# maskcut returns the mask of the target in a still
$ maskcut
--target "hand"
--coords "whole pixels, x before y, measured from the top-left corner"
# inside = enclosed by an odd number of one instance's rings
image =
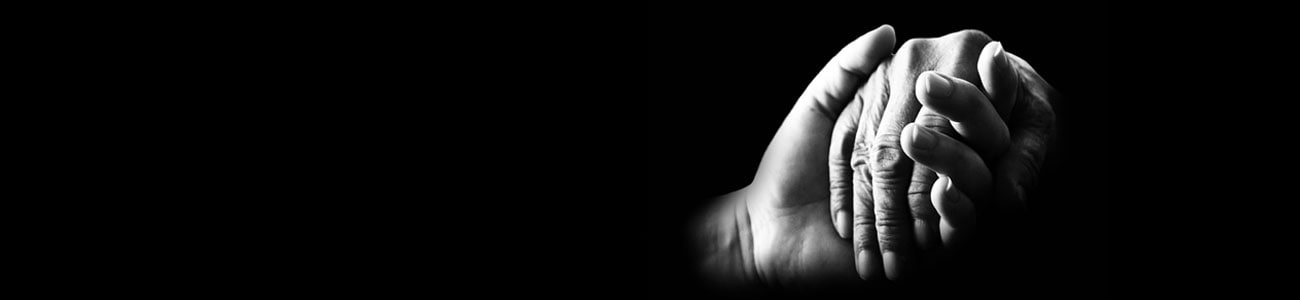
[[[971,235],[975,220],[974,203],[986,203],[997,194],[1001,202],[1024,203],[1022,190],[1033,183],[1054,116],[1046,100],[1052,91],[1036,74],[1019,67],[1024,62],[1002,51],[1001,43],[993,43],[981,32],[968,30],[933,39],[913,39],[904,44],[891,62],[885,62],[837,121],[830,155],[831,175],[831,211],[841,237],[853,236],[857,269],[862,279],[901,279],[916,271],[921,263],[933,264]],[[1002,157],[1012,138],[1017,138],[1010,155]],[[986,163],[995,168],[998,180],[995,184]],[[1022,87],[1034,86],[1037,92],[1020,92]],[[1007,118],[1015,131],[1008,135]],[[934,145],[922,150],[921,144]],[[988,95],[978,89],[982,84]],[[913,167],[911,159],[920,164]]]
[[[753,183],[740,193],[746,204],[752,237],[753,260],[758,278],[770,285],[786,287],[851,283],[854,272],[850,244],[837,236],[827,215],[829,183],[826,161],[833,123],[837,116],[852,99],[854,92],[894,46],[895,38],[892,26],[884,25],[860,37],[842,49],[819,73],[808,86],[780,127],[765,152]]]
[[[849,142],[857,138],[858,129],[843,130],[845,121],[875,116],[862,124],[878,125],[885,111],[883,103],[871,110],[874,114],[862,114],[864,99],[885,100],[879,96],[869,96],[871,91],[883,93],[893,86],[912,81],[886,81],[890,65],[906,65],[899,62],[903,54],[877,66],[894,44],[893,28],[883,26],[859,38],[845,48],[814,78],[778,131],[766,152],[757,176],[750,186],[725,196],[726,204],[700,221],[696,236],[702,244],[703,271],[719,283],[748,285],[756,281],[766,282],[768,286],[805,287],[814,285],[853,284],[859,274],[851,266],[863,243],[851,243],[838,237],[826,211],[833,207],[825,200],[834,195],[832,188],[853,188],[853,185],[835,185],[834,178],[851,178],[851,175],[836,177],[834,162],[826,169],[821,167],[828,157],[819,154],[828,152],[832,163],[838,154],[855,153],[841,141],[847,135]],[[970,184],[970,188],[963,187],[963,175],[933,163],[949,179],[925,187],[939,201],[938,223],[948,222],[949,228],[934,236],[944,235],[940,242],[950,246],[959,243],[972,219],[963,219],[963,212],[972,210],[960,205],[967,189],[983,195],[989,184]],[[941,134],[962,138],[951,125],[943,132],[943,127],[902,126],[899,151],[923,163],[931,163],[917,145],[914,134],[932,133],[928,128],[940,128]],[[859,91],[859,99],[849,102],[831,139],[830,120],[837,117],[831,113],[844,106],[854,90]],[[985,66],[996,66],[997,60],[980,59],[980,75],[1012,74],[1009,78],[1018,78],[1015,72],[995,72]],[[931,51],[911,59],[937,61],[946,51],[961,51],[962,47]],[[1024,88],[984,87],[992,92],[992,99],[1004,91],[1016,91]],[[931,119],[946,120],[937,113],[918,114],[933,115],[933,118],[899,118],[904,123]],[[950,153],[953,148],[936,147],[933,153]],[[954,169],[973,159],[953,160]],[[970,64],[958,64],[969,75]],[[996,122],[975,122],[969,125],[1001,124]],[[909,92],[916,92],[913,87],[927,84],[906,85]],[[944,112],[942,105],[926,104]],[[1006,80],[986,79],[983,82],[1006,82]],[[967,128],[958,116],[958,127]],[[904,50],[923,45],[904,46]],[[953,205],[942,204],[951,198]],[[870,186],[858,185],[870,192]],[[867,83],[860,90],[857,88],[864,81]],[[945,143],[944,145],[960,145],[961,143]]]

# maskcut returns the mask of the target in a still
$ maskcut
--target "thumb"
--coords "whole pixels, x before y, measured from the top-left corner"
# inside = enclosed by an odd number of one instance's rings
[[[758,185],[776,188],[782,191],[820,187],[820,191],[828,191],[827,158],[833,124],[839,114],[852,99],[853,94],[872,72],[880,60],[888,56],[895,43],[894,29],[888,25],[883,25],[858,38],[843,48],[822,69],[805,90],[783,122],[775,137],[765,152],[756,181]]]
[[[1008,60],[1017,69],[1023,89],[1017,98],[1008,125],[1011,129],[1011,145],[1006,153],[991,167],[996,175],[995,199],[997,210],[1007,215],[1016,216],[1025,214],[1029,208],[1025,194],[1036,186],[1041,170],[1044,166],[1047,153],[1055,131],[1056,115],[1052,103],[1061,100],[1061,95],[1049,84],[1024,60],[1010,53],[1005,53]]]

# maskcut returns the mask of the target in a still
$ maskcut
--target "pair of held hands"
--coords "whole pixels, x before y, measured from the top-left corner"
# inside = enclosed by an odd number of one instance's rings
[[[782,287],[837,285],[864,281],[903,280],[942,261],[972,239],[978,215],[993,218],[1021,215],[1026,211],[1025,189],[1034,186],[1056,118],[1049,102],[1059,96],[1024,60],[1006,52],[981,31],[965,30],[937,38],[908,40],[890,57],[895,41],[894,29],[886,24],[862,36],[843,48],[817,75],[798,100],[766,150],[753,184],[723,197],[724,203],[698,233],[705,244],[704,271],[722,282],[758,283]]]

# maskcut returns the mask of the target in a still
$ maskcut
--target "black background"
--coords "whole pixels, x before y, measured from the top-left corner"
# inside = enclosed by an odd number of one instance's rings
[[[1285,287],[1276,271],[1288,269],[1269,252],[1286,232],[1241,236],[1255,229],[1287,228],[1246,222],[1288,222],[1286,209],[1271,209],[1285,185],[1265,185],[1290,150],[1267,130],[1292,128],[1284,109],[1272,109],[1285,95],[1251,95],[1250,92],[1288,91],[1287,85],[1258,85],[1256,78],[1280,79],[1276,38],[1286,36],[1287,10],[1248,4],[1168,5],[1162,3],[983,2],[963,4],[906,1],[758,4],[746,2],[666,5],[659,2],[198,7],[164,13],[110,5],[108,7],[55,7],[23,27],[39,38],[34,50],[52,57],[19,56],[39,67],[21,79],[42,81],[41,91],[86,93],[88,101],[22,101],[54,106],[46,111],[15,109],[35,120],[18,131],[52,140],[81,141],[87,127],[106,133],[106,140],[60,148],[52,160],[34,160],[49,171],[120,189],[147,185],[149,189],[168,186],[121,174],[136,167],[100,168],[110,177],[46,165],[53,160],[81,164],[75,156],[133,165],[178,147],[171,139],[143,138],[164,144],[141,152],[120,132],[151,132],[153,127],[201,140],[200,148],[223,144],[210,153],[174,152],[185,159],[164,159],[165,169],[196,169],[187,162],[215,158],[236,171],[201,181],[177,171],[157,174],[187,183],[216,183],[197,190],[184,186],[171,196],[224,190],[248,201],[227,207],[273,219],[271,230],[257,222],[246,231],[300,246],[254,265],[283,266],[284,257],[298,258],[312,289],[291,289],[334,292],[359,285],[358,277],[381,283],[363,293],[407,291],[389,288],[408,285],[418,293],[448,294],[448,288],[469,288],[466,293],[557,294],[599,292],[599,298],[693,298],[699,292],[684,256],[683,219],[708,199],[749,183],[762,151],[806,82],[844,43],[882,23],[894,24],[901,42],[914,37],[932,37],[971,27],[985,32],[1031,63],[1067,98],[1057,108],[1060,140],[1050,153],[1041,191],[1034,196],[1035,219],[1019,262],[993,261],[959,278],[973,284],[949,288],[951,293],[977,296],[1089,296],[1115,289],[1115,278],[1130,276],[1160,296],[1179,291],[1203,296],[1216,287],[1229,287],[1233,297],[1259,289],[1237,288],[1224,280]],[[214,273],[222,279],[264,276],[271,286],[286,286],[284,273],[236,265],[238,276]],[[227,233],[235,250],[255,256],[264,256],[266,245]],[[94,186],[53,179],[54,190],[85,191],[100,199],[105,191]],[[131,100],[142,90],[166,99],[158,103],[102,100],[127,90]],[[223,129],[217,134],[196,134],[171,118],[188,119]],[[149,216],[177,216],[174,197]],[[234,101],[191,101],[192,95],[233,96]],[[151,130],[105,126],[131,119]],[[224,238],[190,234],[208,244],[225,244]],[[322,242],[302,242],[303,232],[320,233]],[[280,193],[244,192],[239,187],[271,188]],[[37,131],[47,123],[74,133]],[[217,246],[218,254],[185,257],[237,257]],[[122,220],[96,207],[88,214]],[[141,159],[115,158],[114,147]],[[159,252],[124,248],[129,254],[156,255]],[[168,79],[140,80],[131,71]],[[111,251],[108,247],[72,247],[73,250]],[[167,258],[166,266],[196,269]],[[54,201],[63,216],[69,201]],[[877,298],[877,291],[845,298]],[[164,116],[160,123],[133,115]],[[217,110],[209,120],[192,114]],[[174,37],[188,37],[194,42],[178,44]],[[192,277],[157,273],[190,282]],[[66,241],[68,234],[43,234]],[[1110,144],[1126,150],[1113,156]]]
[[[1065,97],[1054,107],[1058,117],[1056,143],[1050,151],[1039,189],[1031,195],[1033,215],[1026,239],[988,260],[979,261],[958,280],[969,285],[955,286],[966,291],[923,291],[919,292],[1021,297],[1098,296],[1107,293],[1109,252],[1108,149],[1107,145],[1109,60],[1106,3],[1044,4],[1036,2],[1005,2],[1001,3],[888,5],[878,3],[795,5],[734,3],[671,6],[651,4],[647,13],[647,188],[652,205],[645,210],[646,292],[655,297],[700,295],[685,243],[685,220],[711,198],[741,188],[751,181],[765,147],[801,91],[825,62],[850,40],[884,23],[895,27],[899,44],[911,38],[935,37],[964,29],[980,29],[1028,62]]]

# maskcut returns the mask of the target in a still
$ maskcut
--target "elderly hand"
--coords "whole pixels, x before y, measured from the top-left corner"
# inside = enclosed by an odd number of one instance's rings
[[[981,31],[965,30],[938,38],[908,40],[891,61],[885,62],[839,118],[833,136],[830,156],[831,214],[841,238],[852,236],[857,270],[861,278],[869,280],[906,278],[923,264],[934,265],[974,233],[976,204],[982,207],[994,198],[1001,215],[1022,214],[1025,208],[1024,190],[1032,186],[1044,157],[1054,118],[1048,99],[1057,95],[1026,62],[1008,53]]]

